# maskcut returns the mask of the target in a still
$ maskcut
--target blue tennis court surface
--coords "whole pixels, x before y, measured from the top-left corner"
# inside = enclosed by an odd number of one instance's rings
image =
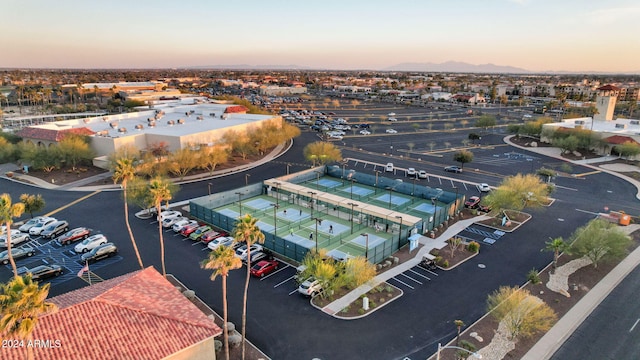
[[[333,222],[329,220],[322,220],[321,224],[318,224],[318,231],[322,231],[322,232],[327,234],[331,234],[330,229],[331,225],[333,227],[333,231],[332,234],[339,234],[343,232],[349,231],[349,227],[338,223]],[[313,224],[306,227],[309,229],[315,231],[315,224],[311,223]]]
[[[226,208],[222,209],[217,212],[219,213],[232,218],[237,218],[239,217],[239,213],[230,209]]]
[[[325,187],[332,188],[337,186],[341,184],[341,182],[325,178],[318,180],[318,184]]]
[[[308,213],[298,210],[300,209],[290,208],[286,208],[279,212],[277,212],[277,217],[280,218],[285,219],[288,221],[297,221],[304,218],[308,217]]]
[[[284,238],[288,240],[306,248],[310,249],[315,247],[315,241],[312,241],[306,238],[299,236],[295,234],[290,234],[284,237]]]
[[[385,241],[385,238],[380,237],[373,234],[368,234],[368,245],[369,249],[373,248],[382,243]],[[365,236],[360,235],[352,240],[351,241],[351,242],[363,247],[364,249],[367,245],[367,240]]]
[[[391,203],[395,205],[400,205],[405,203],[409,201],[410,200],[404,197],[395,195],[391,195]],[[384,194],[380,196],[374,199],[384,202],[388,203],[390,198],[390,194]]]
[[[341,189],[339,190],[346,193],[351,193],[351,192],[356,195],[363,196],[369,195],[370,194],[374,192],[375,191],[367,188],[356,186],[350,187],[352,186],[348,186]]]
[[[274,226],[263,222],[258,220],[257,225],[262,231],[269,232],[273,232]]]
[[[268,201],[264,199],[259,198],[257,199],[251,200],[243,203],[243,204],[255,209],[263,210],[271,206],[272,202]]]
[[[421,212],[432,214],[434,213],[434,205],[426,203],[422,203],[417,206],[412,208],[415,210]],[[443,208],[438,206],[435,206],[435,209],[440,210],[444,209]]]

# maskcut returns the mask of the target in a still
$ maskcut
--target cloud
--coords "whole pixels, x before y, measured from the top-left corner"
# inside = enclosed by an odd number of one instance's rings
[[[618,24],[622,22],[635,22],[638,16],[640,16],[640,6],[631,6],[629,7],[621,7],[615,8],[599,9],[582,14],[581,18],[582,18],[587,22],[593,25],[603,25]]]

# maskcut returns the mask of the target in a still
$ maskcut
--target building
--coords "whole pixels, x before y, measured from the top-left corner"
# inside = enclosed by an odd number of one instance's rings
[[[611,85],[606,85],[596,89],[596,100],[596,113],[593,120],[604,120],[609,121],[613,119],[613,116],[618,94],[620,89],[615,86]]]
[[[275,122],[280,125],[283,119],[279,116],[248,114],[246,107],[226,104],[204,103],[186,104],[180,101],[155,106],[151,109],[137,112],[52,122],[24,128],[16,133],[25,141],[44,146],[53,145],[61,139],[61,134],[67,132],[80,133],[91,136],[91,146],[98,156],[107,156],[124,146],[131,145],[139,149],[147,149],[153,144],[163,143],[167,145],[167,150],[172,151],[197,145],[212,145],[223,137],[224,133],[231,130],[241,132],[268,122]]]
[[[130,273],[48,299],[58,306],[58,311],[40,317],[32,335],[33,339],[42,342],[42,346],[33,346],[34,358],[39,359],[81,359],[85,360],[124,359],[143,359],[194,360],[215,359],[214,338],[222,334],[222,330],[158,272],[152,266],[142,270]],[[26,348],[16,348],[2,350],[2,359],[26,359]]]
[[[297,87],[292,87],[270,86],[261,86],[259,90],[261,95],[272,96],[288,96],[292,95],[305,94],[308,88],[299,86]]]

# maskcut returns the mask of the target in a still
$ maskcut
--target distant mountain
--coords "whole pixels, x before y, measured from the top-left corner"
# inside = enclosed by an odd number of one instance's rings
[[[530,71],[525,69],[509,66],[504,66],[492,64],[482,64],[478,65],[461,62],[448,61],[443,63],[402,63],[385,68],[384,71],[407,71],[430,72],[448,72],[471,73],[530,73]]]
[[[184,67],[186,69],[210,69],[233,70],[296,70],[300,69],[307,70],[312,69],[304,66],[294,65],[258,65],[240,64],[236,64],[226,65],[222,64],[223,65],[196,66],[192,66]]]

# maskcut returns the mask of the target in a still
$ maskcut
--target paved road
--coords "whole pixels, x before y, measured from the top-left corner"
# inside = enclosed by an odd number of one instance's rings
[[[636,268],[622,281],[578,328],[550,359],[555,360],[609,359],[613,360],[626,359],[640,359],[640,301],[640,268]]]

